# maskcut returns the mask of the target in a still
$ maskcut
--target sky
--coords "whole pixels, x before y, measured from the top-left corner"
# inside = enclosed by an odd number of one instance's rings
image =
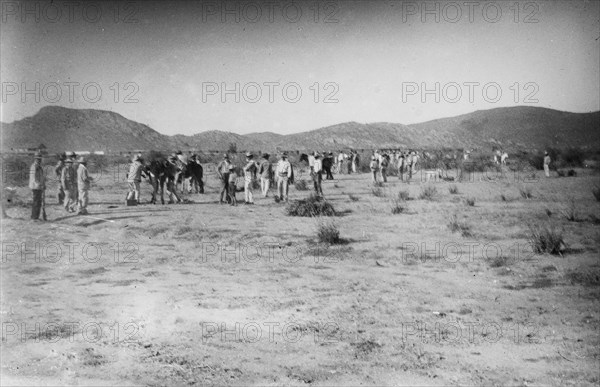
[[[12,122],[34,114],[46,105],[114,111],[165,134],[193,134],[212,129],[242,134],[271,131],[285,135],[350,121],[365,123],[384,122],[411,124],[493,108],[519,105],[543,107],[572,112],[600,111],[600,1],[250,1],[115,2],[105,1],[3,1],[0,29],[0,74],[2,82],[1,122]]]

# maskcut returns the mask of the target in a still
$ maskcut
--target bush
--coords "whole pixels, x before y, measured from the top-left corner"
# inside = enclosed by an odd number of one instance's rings
[[[384,191],[382,188],[378,187],[374,187],[373,189],[372,187],[372,194],[377,197],[384,197],[386,196]]]
[[[563,231],[558,229],[553,225],[546,224],[541,226],[529,225],[529,232],[527,236],[528,241],[535,253],[549,253],[555,255],[561,255],[561,248],[565,245],[563,237]]]
[[[424,200],[434,200],[437,194],[437,189],[433,186],[429,185],[421,188],[421,191],[419,195],[419,199]]]
[[[472,234],[470,230],[470,226],[464,222],[459,221],[457,215],[453,214],[450,218],[449,220],[448,227],[451,231],[452,232],[460,232],[463,237],[467,237],[472,236]]]
[[[398,199],[402,201],[406,201],[410,200],[410,199],[408,191],[404,190],[403,191],[399,191],[397,197],[398,195]]]
[[[530,199],[533,197],[532,193],[531,188],[527,186],[524,186],[520,188],[520,194],[522,198],[526,199]]]
[[[466,197],[465,202],[468,206],[474,206],[476,201],[475,198],[467,198]]]
[[[592,189],[593,196],[595,197],[596,201],[599,201],[600,203],[600,186],[597,186]]]
[[[381,188],[384,187],[384,183],[381,181],[375,181],[377,182],[373,182],[373,187],[377,187]]]
[[[338,244],[342,243],[342,239],[340,238],[340,234],[339,230],[336,225],[333,221],[324,221],[320,220],[317,226],[317,237],[319,242],[323,243],[334,244]]]
[[[288,216],[310,217],[319,216],[335,216],[335,210],[331,204],[323,199],[311,193],[308,198],[301,200],[295,200],[287,205],[286,211]]]
[[[458,194],[459,192],[458,187],[455,185],[453,185],[448,188],[449,189],[449,193],[452,194]]]
[[[308,190],[308,184],[306,180],[300,180],[300,179],[296,181],[294,185],[297,191],[304,191]]]
[[[572,169],[571,169],[567,172],[567,176],[572,177],[576,177],[577,175],[576,171]]]
[[[404,202],[398,199],[392,199],[391,206],[391,210],[392,214],[400,214],[404,212],[405,212],[406,208],[401,204]]]
[[[350,200],[355,202],[358,201],[359,201],[359,197],[355,195],[351,194],[347,195],[349,196]]]
[[[579,213],[575,199],[571,197],[568,204],[561,212],[561,213],[565,218],[565,219],[569,221],[576,222],[580,220],[579,215]]]

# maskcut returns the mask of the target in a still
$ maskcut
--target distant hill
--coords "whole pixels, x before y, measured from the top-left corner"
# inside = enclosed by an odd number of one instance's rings
[[[51,106],[46,106],[33,116],[11,123],[2,123],[2,150],[31,147],[43,143],[50,152],[69,150],[99,150],[111,152],[138,150],[162,150],[189,149],[224,151],[232,144],[236,144],[238,150],[273,151],[277,149],[290,150],[335,150],[345,148],[367,149],[378,148],[433,148],[440,147],[463,148],[483,148],[498,145],[507,148],[521,148],[568,147],[572,146],[600,149],[600,112],[588,113],[572,113],[537,107],[513,107],[492,109],[410,125],[383,122],[366,124],[349,122],[305,132],[286,135],[266,132],[243,135],[217,130],[203,132],[190,136],[182,135],[166,136],[145,125],[130,120],[114,112],[87,109],[83,110]]]

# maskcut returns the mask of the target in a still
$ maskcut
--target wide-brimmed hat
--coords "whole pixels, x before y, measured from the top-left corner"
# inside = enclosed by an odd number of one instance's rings
[[[261,156],[266,159],[267,159],[271,156],[267,153],[266,153]]]
[[[252,158],[253,156],[253,154],[249,152],[248,152],[244,155],[248,158]]]
[[[141,154],[137,154],[133,156],[133,161],[140,161],[142,159]]]
[[[230,165],[229,165],[228,169],[230,170],[234,170],[235,168],[236,167],[232,164]]]
[[[226,152],[223,156],[224,159],[228,159],[229,157],[229,156]]]
[[[283,152],[281,156],[282,157],[288,158],[286,157],[288,157],[288,153],[287,152]]]
[[[69,158],[68,157],[65,161],[65,163],[73,163],[73,159]]]
[[[41,152],[37,152],[34,154],[34,158],[37,159],[42,159],[42,155]]]

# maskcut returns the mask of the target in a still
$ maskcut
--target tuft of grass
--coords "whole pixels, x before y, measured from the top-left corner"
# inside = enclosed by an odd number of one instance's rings
[[[465,201],[466,205],[469,206],[473,207],[474,206],[476,201],[475,198],[471,197],[470,198],[466,198]]]
[[[510,200],[510,199],[507,195],[503,194],[501,194],[500,197],[501,201],[505,202],[509,202]]]
[[[592,190],[593,196],[595,197],[596,201],[600,202],[600,186],[595,186]]]
[[[437,189],[433,186],[432,185],[428,185],[421,188],[421,191],[419,195],[419,199],[424,200],[430,200],[428,201],[434,200],[437,195]]]
[[[455,185],[450,185],[448,189],[450,194],[458,194],[459,192],[458,187]]]
[[[498,256],[492,259],[491,259],[489,263],[491,268],[496,268],[509,266],[512,260],[511,257],[505,256]]]
[[[589,271],[575,271],[573,270],[566,273],[565,276],[571,283],[586,286],[592,287],[596,287],[600,285],[600,272],[596,271],[597,272]]]
[[[398,199],[392,199],[391,204],[391,210],[392,214],[400,214],[406,211],[406,207],[402,204],[403,202],[402,200]]]
[[[519,190],[521,197],[525,199],[530,199],[533,197],[531,189],[529,186],[524,186],[519,189]]]
[[[408,191],[404,190],[401,191],[399,191],[397,196],[398,198],[398,200],[405,201],[411,200],[410,199]]]
[[[310,194],[308,198],[301,200],[295,200],[288,204],[286,211],[288,216],[308,217],[321,216],[335,216],[335,210],[332,204],[313,194]]]
[[[565,219],[572,222],[576,222],[580,221],[579,212],[575,199],[572,197],[570,197],[567,206],[561,210],[561,213]]]
[[[552,224],[546,224],[542,225],[529,225],[529,232],[526,237],[534,252],[539,254],[544,253],[548,253],[554,255],[562,255],[561,250],[565,245],[563,235],[563,230],[559,230]]]
[[[373,183],[373,187],[376,187],[380,188],[384,187],[384,183],[381,181],[377,181]]]
[[[380,187],[373,187],[372,190],[372,194],[377,197],[384,197],[386,196],[384,190]]]
[[[334,244],[338,244],[342,243],[342,239],[340,237],[340,233],[338,228],[336,224],[332,221],[326,221],[320,220],[317,225],[317,237],[320,243]]]
[[[349,196],[350,200],[355,202],[358,201],[359,201],[359,197],[355,195],[351,194],[347,195]]]
[[[556,169],[558,170],[556,170],[558,177],[565,177],[566,175],[565,171],[563,170]]]
[[[472,231],[471,233],[470,227],[467,223],[459,221],[457,216],[458,215],[454,214],[450,217],[448,225],[448,228],[453,232],[460,232],[463,237],[468,237],[472,236]]]
[[[308,184],[306,180],[298,179],[295,183],[294,185],[297,191],[304,191],[308,190]]]

